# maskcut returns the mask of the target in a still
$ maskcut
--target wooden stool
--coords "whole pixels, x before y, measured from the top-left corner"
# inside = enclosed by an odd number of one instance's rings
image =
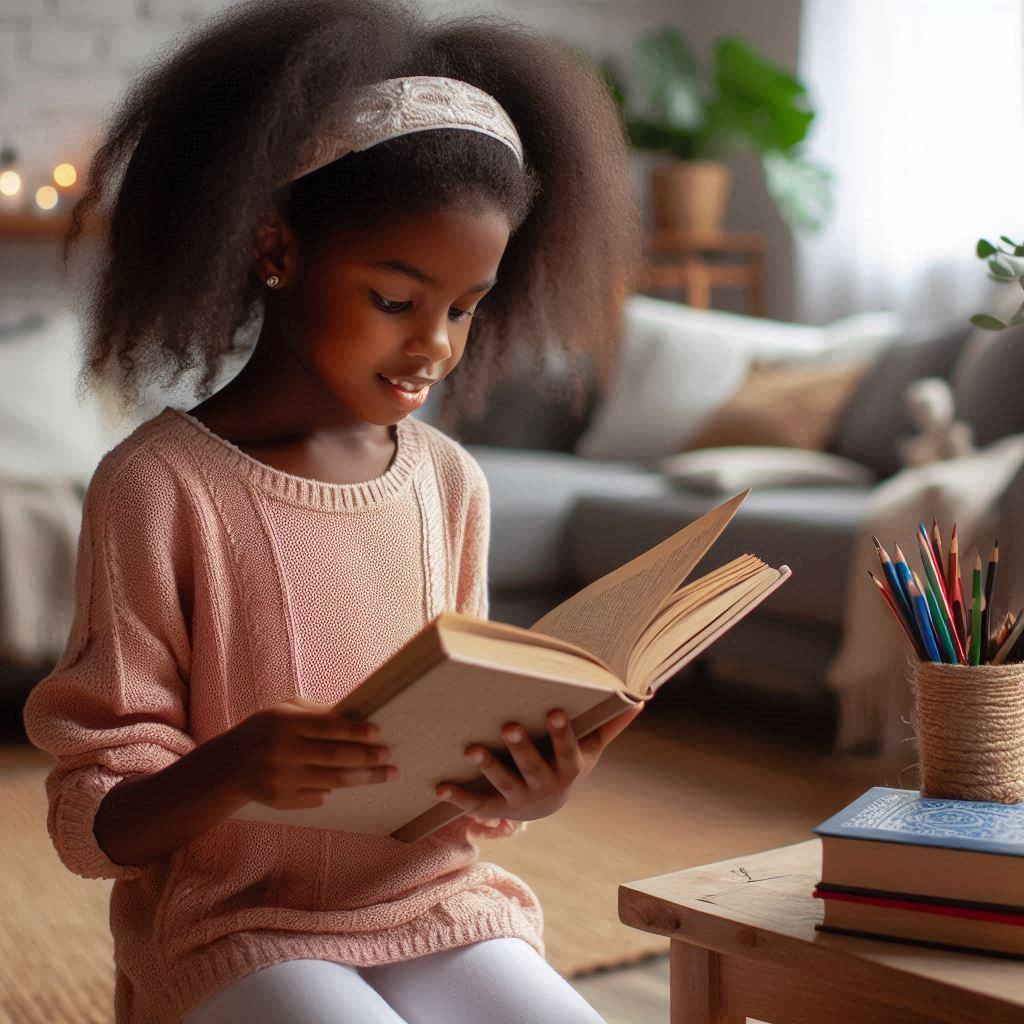
[[[684,292],[686,303],[694,307],[706,309],[711,307],[711,289],[718,286],[739,287],[746,291],[747,309],[752,315],[764,316],[764,241],[761,235],[754,233],[697,233],[666,230],[658,230],[649,235],[647,242],[647,260],[642,288],[646,291],[665,290]]]
[[[747,1016],[776,1024],[1017,1024],[1024,1019],[1024,962],[823,933],[815,930],[822,917],[821,902],[810,895],[822,869],[820,839],[629,883],[619,887],[619,918],[625,924],[670,938],[670,1014],[672,1024],[743,1024]]]

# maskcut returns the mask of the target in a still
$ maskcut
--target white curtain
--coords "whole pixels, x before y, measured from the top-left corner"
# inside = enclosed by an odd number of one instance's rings
[[[798,238],[796,245],[797,317],[804,323],[822,323],[862,309],[895,309],[918,328],[961,319],[1020,301],[1019,288],[990,285],[984,264],[973,255],[977,238],[1007,234],[1019,241],[1024,222],[1024,15],[1021,0],[803,0],[799,72],[818,114],[808,141],[810,152],[830,166],[835,176],[835,208],[829,224],[819,236]]]

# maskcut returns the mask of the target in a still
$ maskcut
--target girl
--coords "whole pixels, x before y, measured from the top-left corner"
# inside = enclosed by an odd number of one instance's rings
[[[433,23],[387,0],[248,1],[203,26],[138,80],[107,127],[65,242],[65,255],[109,186],[115,195],[89,317],[87,376],[95,383],[115,355],[125,402],[155,369],[173,380],[198,363],[204,402],[187,412],[169,406],[137,427],[99,462],[84,502],[73,627],[60,661],[29,697],[24,718],[31,741],[58,757],[47,781],[50,835],[65,866],[85,877],[111,877],[118,1023],[333,1022],[337,1024],[599,1022],[596,1012],[543,960],[542,911],[530,887],[479,856],[473,838],[505,836],[558,809],[638,709],[629,711],[578,745],[559,708],[549,714],[550,760],[510,721],[503,732],[516,769],[478,743],[465,752],[492,785],[486,794],[443,783],[437,792],[467,812],[420,841],[235,820],[232,814],[252,799],[280,808],[318,806],[334,786],[380,785],[399,772],[376,726],[343,719],[331,708],[443,609],[485,616],[489,499],[483,471],[459,444],[410,415],[442,378],[458,407],[483,409],[486,383],[509,353],[557,348],[592,363],[606,382],[623,299],[634,284],[639,248],[626,141],[604,83],[577,54],[514,23],[487,16]],[[251,326],[259,326],[250,359],[232,381],[213,391],[225,355],[252,346]]]

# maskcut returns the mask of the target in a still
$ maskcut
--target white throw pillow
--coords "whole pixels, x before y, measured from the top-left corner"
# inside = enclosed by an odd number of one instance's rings
[[[649,458],[679,450],[705,417],[730,398],[745,380],[751,359],[743,345],[730,338],[714,339],[702,331],[683,329],[678,318],[678,304],[632,295],[627,301],[623,327],[624,333],[618,372],[609,395],[596,411],[587,429],[577,443],[576,453],[593,459]]]
[[[90,391],[80,403],[77,393],[77,377],[82,361],[80,324],[75,314],[62,310],[47,316],[34,316],[0,330],[0,476],[51,480],[59,477],[87,483],[99,459],[111,446],[111,439],[105,429],[99,399]]]
[[[762,446],[712,448],[676,454],[661,459],[658,464],[659,470],[675,484],[703,492],[717,494],[732,494],[749,487],[833,486],[837,485],[868,486],[876,480],[874,472],[864,465],[836,455],[805,449]]]
[[[714,310],[703,310],[643,295],[633,295],[626,301],[619,371],[608,396],[594,412],[590,425],[577,444],[576,453],[591,458],[654,458],[679,451],[697,431],[705,419],[734,395],[754,363],[837,362],[866,358],[904,334],[904,318],[892,312],[872,312],[853,315],[824,326],[794,324]]]

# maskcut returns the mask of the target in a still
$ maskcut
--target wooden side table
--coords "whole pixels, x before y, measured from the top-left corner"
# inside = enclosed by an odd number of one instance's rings
[[[1018,1024],[1024,1020],[1024,962],[835,935],[814,931],[822,916],[821,902],[810,895],[820,876],[821,846],[818,838],[795,845],[624,884],[619,887],[619,917],[625,924],[670,938],[670,1014],[672,1024],[743,1024],[747,1016],[776,1024]]]
[[[725,232],[705,233],[659,230],[650,234],[647,240],[647,255],[642,289],[646,291],[661,290],[680,291],[689,305],[704,309],[711,308],[711,289],[721,286],[745,289],[748,311],[757,316],[764,316],[764,239],[760,234]]]

